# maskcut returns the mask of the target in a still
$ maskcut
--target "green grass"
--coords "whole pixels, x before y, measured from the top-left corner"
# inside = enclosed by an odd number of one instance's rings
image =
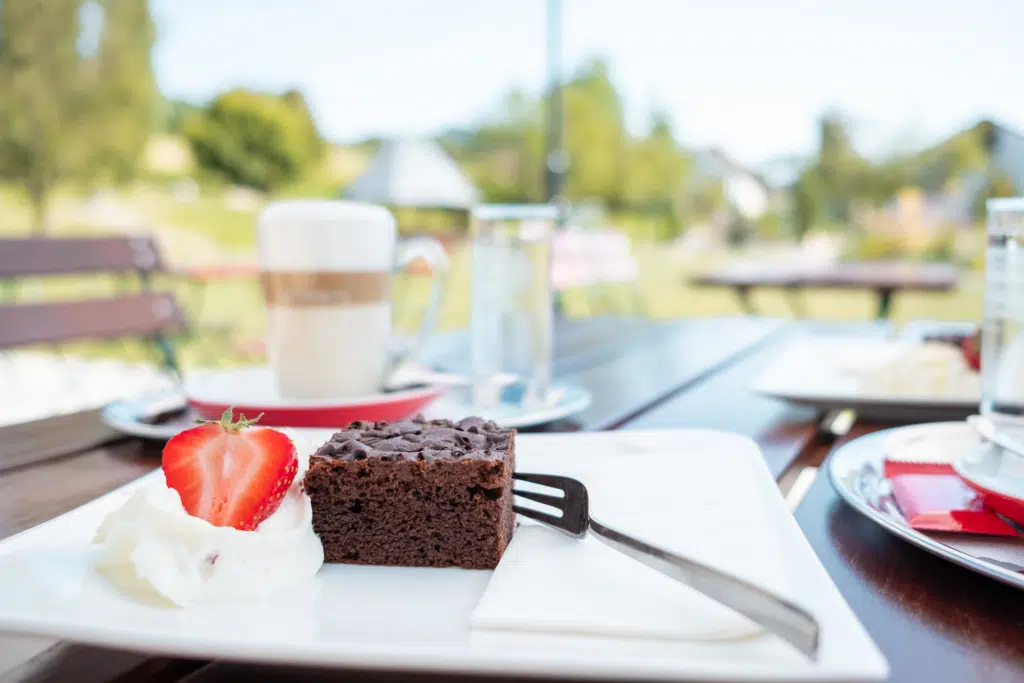
[[[570,318],[613,313],[642,314],[659,319],[742,314],[742,310],[731,290],[690,287],[687,280],[697,273],[723,265],[736,255],[724,252],[709,256],[678,254],[666,244],[638,244],[633,247],[640,264],[639,279],[633,284],[567,291],[562,295],[562,309]],[[176,202],[157,186],[122,193],[118,198],[143,218],[142,230],[156,230],[166,251],[180,264],[221,262],[231,258],[254,258],[255,207],[239,210],[226,207],[222,191],[205,187],[202,197],[193,203]],[[255,281],[214,282],[200,287],[163,277],[155,285],[174,291],[188,312],[193,334],[181,341],[181,354],[187,366],[234,364],[253,360],[238,349],[263,336],[264,320],[261,294]],[[977,320],[981,317],[982,281],[978,271],[965,272],[960,289],[948,294],[909,293],[896,296],[892,315],[896,323],[917,319]],[[18,284],[17,301],[50,300],[107,295],[133,289],[131,282],[105,276],[30,280]],[[839,320],[871,320],[877,301],[872,293],[809,289],[799,298],[809,318]],[[452,266],[439,319],[440,329],[458,329],[469,325],[470,262],[464,247],[452,254]],[[416,327],[430,294],[427,278],[401,274],[395,279],[395,327],[409,332]],[[0,186],[0,234],[17,235],[28,233],[30,214],[21,195],[12,188]],[[80,226],[75,221],[75,195],[63,190],[56,198],[58,221],[54,234],[104,231],[101,226]],[[764,315],[784,317],[793,313],[784,292],[760,289],[751,298],[758,312]],[[75,344],[71,351],[138,358],[147,353],[145,345],[119,344]],[[296,195],[314,191],[313,186],[291,188]]]
[[[662,249],[640,250],[642,276],[636,285],[611,286],[599,289],[578,289],[565,292],[562,303],[565,314],[570,317],[610,314],[637,314],[640,310],[639,301],[649,317],[660,319],[743,314],[731,291],[690,287],[686,280],[698,270],[693,263],[673,264]],[[179,290],[183,301],[190,310],[200,341],[185,344],[186,361],[196,364],[232,364],[249,360],[233,352],[232,342],[262,337],[264,322],[261,297],[256,283],[236,282],[208,284],[200,307],[195,290]],[[978,320],[981,315],[981,277],[974,272],[964,276],[961,288],[949,294],[910,293],[896,296],[893,311],[893,319],[897,324],[916,319]],[[809,290],[804,293],[803,302],[809,318],[835,320],[871,320],[875,313],[876,299],[871,293],[828,290]],[[451,273],[439,318],[439,328],[447,330],[464,328],[469,324],[470,263],[465,250],[453,254]],[[416,328],[429,297],[429,282],[425,277],[399,276],[395,283],[395,327],[409,333]],[[792,314],[784,293],[766,290],[753,294],[754,304],[762,315],[785,317]],[[215,338],[202,343],[204,329]]]
[[[672,264],[663,252],[652,250],[640,253],[642,277],[637,284],[567,291],[562,298],[563,309],[568,317],[639,313],[641,300],[647,316],[659,319],[742,314],[742,310],[731,291],[690,287],[685,281],[697,270],[693,264]],[[185,366],[230,365],[253,361],[252,357],[241,350],[262,337],[265,324],[261,294],[255,281],[214,282],[200,287],[165,278],[156,282],[157,287],[173,290],[188,313],[192,334],[180,342],[181,353]],[[981,277],[975,273],[966,274],[960,289],[948,294],[905,294],[896,296],[892,319],[898,323],[916,319],[978,320],[981,315]],[[129,283],[106,277],[55,278],[25,281],[19,287],[18,300],[62,299],[106,295],[132,288]],[[802,298],[809,318],[836,320],[869,320],[874,316],[876,301],[871,293],[827,290],[807,290]],[[469,320],[470,264],[466,252],[456,252],[439,319],[439,328],[449,330],[467,327]],[[415,330],[430,294],[427,277],[399,276],[395,283],[395,328],[405,332]],[[759,314],[783,317],[792,314],[784,293],[767,290],[755,292],[752,298]],[[137,347],[112,344],[73,345],[71,352],[141,358],[143,353]]]
[[[236,252],[249,252],[254,248],[255,240],[254,226],[257,212],[231,209],[225,206],[221,196],[204,196],[192,203],[182,203],[169,200],[147,202],[142,208],[154,223],[168,225],[184,230],[198,233],[213,239],[226,250]]]

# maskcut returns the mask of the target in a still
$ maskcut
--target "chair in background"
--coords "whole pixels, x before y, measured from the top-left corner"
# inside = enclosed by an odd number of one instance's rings
[[[595,230],[570,227],[559,232],[554,238],[552,264],[552,284],[557,295],[563,294],[566,290],[580,288],[586,292],[589,310],[596,306],[601,312],[621,312],[623,299],[615,293],[622,294],[624,288],[627,295],[625,306],[627,314],[643,316],[647,314],[646,303],[639,288],[639,267],[628,236],[614,230],[607,229]]]

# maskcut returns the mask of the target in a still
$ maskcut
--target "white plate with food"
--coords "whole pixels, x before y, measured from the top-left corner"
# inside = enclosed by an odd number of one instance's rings
[[[771,365],[755,382],[753,390],[761,394],[824,410],[855,409],[861,418],[900,422],[962,419],[977,411],[980,394],[980,375],[960,346],[948,341],[924,341],[913,339],[890,339],[850,336],[808,336],[792,340],[781,349]]]
[[[216,423],[173,441],[160,471],[0,544],[0,631],[44,635],[93,645],[186,657],[386,670],[585,678],[744,681],[873,681],[887,678],[887,664],[818,561],[786,507],[755,443],[746,438],[714,431],[686,430],[514,436],[514,469],[574,476],[590,489],[591,510],[608,523],[788,597],[816,617],[822,633],[816,662],[736,613],[589,538],[582,542],[526,520],[513,530],[510,513],[511,439],[491,423],[475,420],[451,427],[413,423],[361,426],[323,442],[324,433],[295,432],[295,462],[279,436],[248,430],[227,436]],[[320,563],[321,552],[328,560],[498,567],[492,570]],[[225,453],[247,453],[243,469]]]

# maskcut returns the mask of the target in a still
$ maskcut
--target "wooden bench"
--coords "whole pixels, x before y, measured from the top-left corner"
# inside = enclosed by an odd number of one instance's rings
[[[135,274],[141,291],[109,297],[67,301],[20,303],[9,301],[14,296],[5,296],[0,305],[0,350],[38,344],[55,344],[83,340],[111,340],[129,338],[151,338],[161,353],[164,366],[178,374],[180,370],[171,335],[185,328],[185,318],[173,294],[150,291],[153,274],[164,270],[154,239],[144,236],[121,237],[52,239],[38,238],[0,239],[0,281],[9,283],[21,278],[41,276],[104,274]]]

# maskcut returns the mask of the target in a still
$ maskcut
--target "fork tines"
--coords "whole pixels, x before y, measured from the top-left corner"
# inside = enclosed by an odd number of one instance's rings
[[[513,479],[554,489],[562,495],[554,495],[530,490],[514,489],[513,494],[552,508],[560,514],[556,515],[536,509],[513,504],[513,508],[516,513],[578,536],[585,533],[588,518],[587,492],[585,486],[580,482],[571,478],[553,475],[525,473],[513,473]]]
[[[555,475],[532,473],[527,473],[513,472],[512,477],[517,480],[538,484],[561,490],[565,489],[566,482],[575,481],[567,477]]]

